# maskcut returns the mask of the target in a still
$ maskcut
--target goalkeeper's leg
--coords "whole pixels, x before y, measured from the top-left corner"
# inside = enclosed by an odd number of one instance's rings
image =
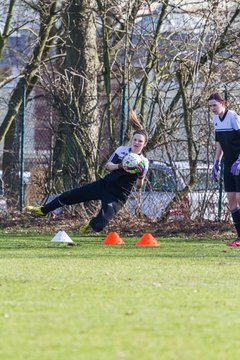
[[[74,189],[65,192],[56,197],[50,202],[43,206],[39,207],[31,206],[26,206],[26,210],[36,215],[45,215],[53,211],[58,208],[62,207],[66,205],[71,205],[92,200],[100,200],[104,191],[106,191],[104,182],[102,180],[98,180],[98,181],[88,184],[79,188]]]
[[[120,200],[116,199],[114,201],[106,202],[102,201],[102,206],[99,212],[96,216],[97,217],[93,217],[89,223],[89,225],[94,231],[99,232],[103,230],[108,224],[110,221],[118,212],[124,205],[124,202]]]

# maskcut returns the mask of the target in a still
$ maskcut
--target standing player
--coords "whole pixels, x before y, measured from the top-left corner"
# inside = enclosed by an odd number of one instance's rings
[[[224,100],[220,94],[214,92],[208,99],[208,103],[210,108],[213,113],[213,120],[215,128],[216,150],[214,164],[212,170],[212,177],[215,181],[219,181],[219,163],[223,154],[224,168],[224,187],[227,194],[228,201],[233,220],[237,233],[238,238],[234,241],[226,245],[235,247],[240,246],[240,170],[240,116],[235,112],[227,108]]]
[[[92,200],[100,200],[102,205],[98,214],[80,228],[80,232],[86,233],[93,230],[97,232],[101,231],[125,204],[135,183],[138,189],[142,187],[148,168],[148,160],[143,156],[142,151],[146,145],[148,140],[148,135],[145,129],[140,128],[134,131],[130,144],[130,146],[121,146],[117,148],[108,161],[106,165],[106,170],[110,172],[105,177],[81,187],[70,190],[63,193],[58,196],[51,202],[41,207],[28,206],[26,210],[32,214],[43,216],[56,209],[65,205],[71,205]],[[136,167],[134,175],[127,172],[127,168],[122,166],[122,160],[124,156],[131,152],[139,155],[141,159],[141,163]],[[135,127],[139,124],[135,112],[130,113],[130,120]]]

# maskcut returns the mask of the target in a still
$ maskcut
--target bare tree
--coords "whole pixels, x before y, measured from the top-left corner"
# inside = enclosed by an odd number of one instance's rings
[[[5,155],[3,158],[3,175],[6,188],[6,193],[11,199],[16,199],[16,177],[18,175],[18,171],[12,171],[13,167],[13,160],[18,153],[18,147],[11,150],[11,144],[14,144],[13,138],[15,130],[14,131],[15,126],[14,121],[20,113],[23,96],[23,91],[24,87],[28,98],[32,90],[38,79],[37,74],[42,61],[47,55],[50,48],[51,36],[51,32],[55,19],[58,1],[39,1],[37,8],[40,18],[40,22],[38,38],[28,62],[22,70],[19,76],[19,80],[10,97],[7,112],[0,127],[0,142],[2,142],[10,128],[9,136],[6,140],[5,145]],[[9,8],[9,15],[6,20],[6,24],[9,22],[10,10]],[[6,32],[5,38],[7,35],[7,30]]]
[[[58,112],[58,120],[54,126],[54,143],[53,179],[60,179],[59,189],[94,179],[100,173],[106,158],[120,140],[121,131],[123,143],[129,139],[131,129],[126,115],[132,107],[137,110],[141,122],[149,131],[151,138],[147,150],[151,156],[160,157],[172,163],[177,160],[188,160],[190,171],[186,191],[196,183],[196,169],[199,160],[211,161],[211,128],[205,100],[209,92],[223,89],[227,85],[231,100],[236,100],[234,87],[239,80],[239,16],[240,6],[237,0],[221,2],[209,1],[202,3],[195,1],[176,0],[154,1],[135,0],[129,1],[107,0],[80,0],[76,1],[62,1],[58,14],[58,26],[54,29],[55,49],[36,63],[34,77],[31,79],[31,67],[21,74],[30,78],[26,85],[33,84],[33,78],[44,89],[46,97]],[[0,127],[0,132],[7,129],[6,123]]]
[[[105,22],[106,31],[102,30],[103,38],[103,46],[105,50],[104,42],[108,44],[107,59],[105,70],[105,78],[107,73],[108,79],[107,83],[118,81],[120,90],[124,87],[127,78],[128,88],[128,111],[133,107],[138,110],[143,125],[147,127],[151,134],[151,138],[147,150],[154,151],[155,156],[163,157],[171,163],[177,160],[188,160],[190,170],[186,188],[182,196],[195,184],[198,160],[211,161],[211,129],[206,103],[206,99],[209,92],[218,90],[223,91],[224,85],[228,85],[229,93],[239,79],[239,44],[240,40],[239,25],[239,3],[235,1],[220,4],[214,1],[201,4],[182,1],[159,1],[158,6],[152,7],[152,2],[141,2],[142,7],[139,12],[135,13],[134,22],[130,21],[129,12],[123,10],[121,21],[112,12],[110,2],[104,2],[105,17],[101,15]],[[108,94],[108,114],[114,101],[107,85],[106,89]],[[125,138],[127,139],[129,127],[126,126]],[[223,69],[227,70],[228,78],[224,73]],[[205,114],[201,112],[201,108],[205,109]]]

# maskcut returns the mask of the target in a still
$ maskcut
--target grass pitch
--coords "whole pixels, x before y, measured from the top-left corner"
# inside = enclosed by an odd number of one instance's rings
[[[185,238],[158,238],[162,246],[153,248],[135,247],[138,238],[124,238],[126,245],[101,245],[102,237],[81,237],[69,234],[79,246],[71,247],[50,241],[54,234],[47,235],[27,234],[8,234],[0,233],[0,360],[82,360],[140,360],[177,359],[232,360],[240,358],[239,338],[240,334],[240,248],[228,248],[223,240]]]

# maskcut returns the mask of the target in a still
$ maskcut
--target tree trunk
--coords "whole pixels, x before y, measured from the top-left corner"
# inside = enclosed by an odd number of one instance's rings
[[[70,2],[69,6],[66,12],[65,22],[66,28],[66,57],[62,73],[62,81],[61,86],[65,92],[60,111],[64,116],[59,128],[54,154],[54,159],[55,181],[56,179],[56,173],[61,174],[65,189],[74,186],[81,181],[91,181],[96,179],[96,167],[97,148],[100,122],[98,117],[97,98],[97,72],[98,64],[96,38],[95,9],[95,0],[76,0]],[[58,160],[60,155],[61,161]]]
[[[19,188],[19,140],[18,142],[19,136],[19,122],[17,118],[11,125],[7,134],[5,138],[3,154],[2,166],[3,170],[4,192],[7,199],[7,206],[9,207],[16,206],[18,202]]]

